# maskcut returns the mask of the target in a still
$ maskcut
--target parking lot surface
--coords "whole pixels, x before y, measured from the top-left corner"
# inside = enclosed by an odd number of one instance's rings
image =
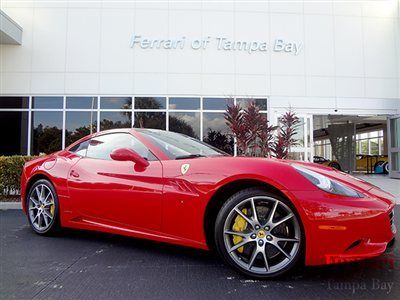
[[[399,243],[397,242],[393,251],[380,257],[356,263],[319,267],[308,267],[285,279],[262,281],[246,278],[224,265],[214,253],[112,235],[81,231],[65,230],[56,237],[39,237],[29,227],[27,221],[21,210],[2,210],[0,214],[1,247],[0,260],[0,299],[185,299],[236,299],[339,298],[355,297],[360,298],[380,297],[394,299],[400,297],[400,260]],[[400,208],[396,208],[396,221],[398,225]]]

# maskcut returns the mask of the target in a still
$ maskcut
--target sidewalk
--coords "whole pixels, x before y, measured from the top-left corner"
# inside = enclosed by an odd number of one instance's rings
[[[383,175],[374,174],[370,175],[356,175],[356,178],[357,177],[371,183],[380,188],[390,193],[395,196],[398,205],[399,203],[400,205],[400,180],[398,179],[389,178],[388,175]]]
[[[21,209],[21,203],[19,202],[0,202],[0,210],[4,210],[17,209]]]

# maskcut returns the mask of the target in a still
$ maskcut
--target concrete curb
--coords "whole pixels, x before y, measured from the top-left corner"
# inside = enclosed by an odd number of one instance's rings
[[[11,210],[22,209],[21,204],[20,202],[0,202],[0,210]]]

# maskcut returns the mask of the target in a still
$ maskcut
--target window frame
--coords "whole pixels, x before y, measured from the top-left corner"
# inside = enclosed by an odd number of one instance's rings
[[[165,130],[169,131],[169,114],[173,112],[192,112],[200,114],[200,125],[199,140],[203,141],[204,132],[203,119],[204,113],[224,113],[226,110],[218,109],[203,109],[203,103],[205,98],[225,99],[232,98],[234,104],[237,104],[237,99],[265,99],[267,102],[267,110],[260,110],[261,113],[268,113],[270,110],[270,97],[266,95],[239,95],[234,97],[230,97],[219,95],[181,95],[174,94],[168,95],[156,94],[152,95],[146,94],[123,94],[119,95],[105,94],[43,94],[25,95],[12,94],[8,95],[1,95],[0,97],[28,97],[28,108],[12,108],[0,109],[0,111],[5,111],[28,112],[28,118],[27,147],[26,151],[27,155],[31,155],[33,138],[32,132],[32,113],[39,111],[48,112],[53,111],[62,112],[62,135],[61,139],[62,143],[60,150],[65,150],[74,144],[66,145],[66,116],[67,112],[91,112],[96,115],[96,130],[93,134],[100,132],[100,116],[101,112],[129,112],[131,117],[131,124],[130,128],[134,128],[136,112],[164,112],[166,120],[165,123]],[[100,99],[103,97],[130,97],[132,100],[132,107],[129,109],[106,109],[100,108]],[[183,109],[169,109],[169,98],[200,98],[200,108],[195,110]],[[135,99],[138,98],[166,98],[165,108],[161,109],[135,109]],[[63,97],[63,108],[33,108],[33,97]],[[75,97],[93,97],[97,103],[96,108],[90,109],[70,108],[66,108],[67,98],[72,98]],[[234,155],[237,155],[237,147],[235,143],[234,148]]]

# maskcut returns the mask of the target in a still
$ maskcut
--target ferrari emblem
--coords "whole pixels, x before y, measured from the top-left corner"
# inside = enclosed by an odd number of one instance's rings
[[[181,171],[182,175],[186,174],[189,169],[190,165],[191,164],[183,164],[181,167]]]
[[[265,236],[265,232],[262,230],[261,229],[258,233],[258,237],[260,238],[264,238]]]

